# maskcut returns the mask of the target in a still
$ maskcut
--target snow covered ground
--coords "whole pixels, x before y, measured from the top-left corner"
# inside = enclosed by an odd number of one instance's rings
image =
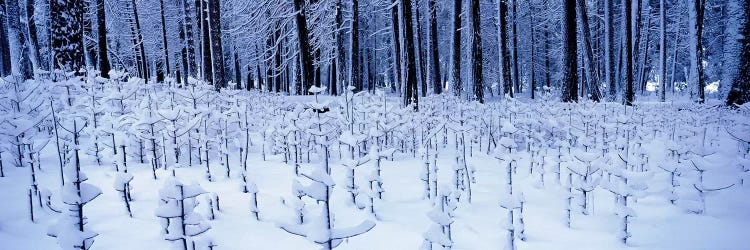
[[[427,249],[426,239],[433,240],[432,250],[448,245],[455,249],[539,249],[748,249],[747,229],[750,225],[750,144],[750,111],[745,107],[735,111],[710,104],[674,103],[642,103],[634,109],[611,103],[563,104],[553,100],[522,101],[508,100],[484,104],[460,102],[448,95],[421,99],[418,113],[399,106],[398,100],[367,94],[334,98],[291,97],[226,90],[219,94],[204,88],[189,89],[140,84],[136,81],[99,83],[91,79],[86,84],[75,81],[2,87],[2,161],[4,177],[0,177],[0,249],[57,249],[75,244],[47,235],[62,217],[77,217],[64,202],[76,191],[61,191],[60,161],[64,162],[65,186],[75,186],[75,149],[79,149],[80,169],[89,179],[81,182],[100,188],[102,194],[84,205],[85,231],[96,232],[91,249],[183,249],[182,242],[165,240],[180,230],[165,234],[166,219],[157,216],[157,208],[171,206],[163,198],[175,195],[165,187],[176,179],[189,188],[197,184],[206,192],[195,197],[195,211],[210,228],[203,234],[186,237],[189,247],[223,249],[320,249],[332,235],[363,233],[341,241],[336,249]],[[133,176],[130,186],[132,218],[128,214],[121,190],[125,170]],[[302,204],[306,238],[288,232],[281,227],[300,229],[297,209]],[[71,131],[74,123],[81,132],[76,147]],[[337,228],[364,225],[350,230],[327,230],[325,221]],[[331,187],[329,203],[312,199],[327,196],[326,187]],[[257,210],[254,206],[253,183],[257,188]],[[80,230],[75,225],[62,230]],[[333,216],[325,220],[326,209]],[[355,187],[351,186],[352,168]]]

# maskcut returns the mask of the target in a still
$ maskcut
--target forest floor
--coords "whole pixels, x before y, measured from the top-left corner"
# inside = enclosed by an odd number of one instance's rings
[[[703,156],[703,162],[710,166],[700,187],[721,187],[731,184],[735,186],[704,195],[705,208],[700,210],[693,185],[696,177],[688,163],[676,166],[683,172],[678,178],[681,185],[676,187],[677,205],[672,205],[666,193],[670,185],[670,174],[654,165],[667,161],[671,143],[667,132],[655,132],[642,141],[642,153],[649,156],[647,188],[639,190],[628,205],[633,212],[628,226],[631,236],[626,245],[621,241],[622,217],[618,215],[617,196],[602,183],[586,197],[586,215],[579,209],[573,209],[570,228],[566,226],[567,198],[567,170],[557,177],[548,165],[535,170],[532,162],[538,161],[522,143],[515,153],[517,169],[513,175],[515,192],[523,194],[523,240],[515,239],[516,249],[747,249],[750,245],[747,230],[750,225],[750,187],[745,166],[736,166],[745,163],[742,145],[727,134],[726,123],[720,121],[708,126],[703,137],[710,137],[712,154]],[[260,221],[256,221],[250,210],[250,195],[242,192],[243,184],[239,176],[243,161],[235,148],[230,148],[229,166],[232,171],[228,179],[218,153],[212,153],[211,181],[207,180],[204,164],[163,166],[155,171],[156,180],[147,159],[142,164],[134,152],[127,161],[129,172],[132,176],[132,218],[128,217],[120,192],[115,190],[115,154],[105,152],[101,164],[90,154],[82,154],[82,170],[88,177],[88,183],[100,188],[103,193],[85,206],[86,227],[98,234],[91,249],[181,249],[180,244],[164,240],[162,220],[154,215],[160,203],[159,191],[173,172],[182,183],[198,183],[203,189],[220,197],[220,211],[215,211],[215,219],[207,221],[211,228],[203,237],[212,239],[217,249],[319,249],[318,245],[302,237],[290,234],[279,228],[279,223],[294,223],[294,212],[281,201],[292,196],[293,181],[298,178],[293,163],[285,163],[285,155],[264,143],[264,128],[252,131],[247,164],[248,178],[257,185],[257,196]],[[348,146],[334,145],[331,149],[330,169],[335,185],[331,206],[335,226],[349,226],[364,220],[371,220],[377,223],[371,231],[344,241],[337,249],[419,249],[423,244],[425,234],[433,223],[428,215],[435,203],[425,197],[423,149],[398,149],[394,155],[381,161],[383,198],[374,202],[374,214],[353,204],[346,186],[349,169],[343,164],[351,162]],[[471,202],[465,189],[454,190],[458,130],[441,132],[434,144],[438,147],[437,158],[430,167],[437,167],[438,190],[445,188],[462,195],[452,216],[451,237],[454,249],[502,249],[507,243],[507,210],[501,207],[508,191],[506,164],[494,154],[486,152],[487,136],[479,134],[467,145],[466,162],[471,171]],[[41,151],[36,179],[40,187],[51,194],[51,208],[39,208],[35,202],[35,223],[29,219],[29,167],[15,167],[9,150],[2,154],[5,176],[0,178],[0,249],[16,250],[35,249],[59,249],[55,238],[47,236],[48,230],[61,215],[51,210],[65,209],[59,197],[61,184],[57,151],[53,141]],[[720,115],[733,114],[736,122],[748,124],[747,113],[723,111],[698,115],[699,119],[721,119]],[[357,168],[357,183],[364,190],[368,184],[367,175],[376,167],[370,162]],[[320,154],[302,154],[301,169],[321,166]],[[206,218],[210,215],[208,196],[201,194],[196,211]],[[610,104],[575,105],[573,112],[583,114]],[[312,101],[312,97],[272,97],[280,100],[271,104]],[[557,149],[543,148],[542,157],[557,157]],[[529,115],[532,122],[544,123],[550,117]],[[539,102],[523,104],[533,109],[544,109]],[[672,105],[662,108],[676,112],[682,106]],[[577,193],[573,199],[576,206],[583,201]],[[321,205],[307,201],[311,209]],[[600,179],[607,179],[607,174],[601,174]],[[662,117],[670,120],[678,115]],[[266,118],[250,116],[258,121]],[[2,142],[7,150],[10,143]],[[83,141],[92,141],[87,135]]]

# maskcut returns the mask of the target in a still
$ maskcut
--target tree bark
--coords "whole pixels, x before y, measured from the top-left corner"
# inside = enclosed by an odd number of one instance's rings
[[[28,30],[28,36],[30,44],[30,57],[32,64],[35,68],[42,69],[44,64],[41,59],[37,32],[37,28],[35,20],[35,4],[34,0],[27,0],[26,7],[26,18]]]
[[[392,41],[393,54],[394,76],[394,82],[391,89],[400,94],[403,85],[402,76],[402,62],[401,41],[400,28],[398,14],[399,5],[396,0],[393,0],[391,11],[391,18],[392,36],[391,43]]]
[[[625,89],[623,101],[625,105],[629,106],[633,105],[634,96],[633,83],[633,45],[632,47],[633,38],[632,34],[633,28],[632,19],[633,21],[632,0],[623,0],[624,9],[623,14],[623,21],[625,25],[625,44],[622,46],[625,52],[622,59],[624,64],[623,67],[625,70],[624,74],[625,76]]]
[[[96,7],[98,27],[97,26],[98,40],[98,66],[100,73],[103,78],[109,78],[109,72],[111,69],[111,67],[108,56],[107,37],[106,21],[104,4],[104,0],[96,0]]]
[[[209,0],[208,8],[210,12],[209,14],[210,24],[209,22],[210,28],[211,56],[213,77],[214,86],[217,90],[220,88],[226,87],[226,79],[224,71],[224,57],[222,43],[220,0]]]
[[[738,73],[733,82],[727,98],[726,105],[741,105],[750,102],[750,0],[743,0],[742,5],[745,18],[742,24],[740,33],[744,36],[739,42],[741,50],[740,53],[738,69]]]
[[[435,0],[429,0],[428,5],[429,10],[430,14],[430,35],[431,69],[431,78],[433,85],[433,94],[442,94],[442,85],[440,77],[441,75],[440,69],[439,54],[438,42],[437,35],[437,12]]]
[[[355,91],[363,91],[363,86],[361,80],[359,58],[359,8],[358,1],[352,1],[352,9],[351,32],[351,38],[350,61],[350,84],[355,87]]]
[[[472,54],[472,69],[473,91],[474,96],[473,100],[484,103],[483,86],[483,63],[481,37],[480,0],[471,0],[472,32],[472,46],[471,50]]]
[[[169,75],[171,74],[168,45],[167,40],[167,31],[165,17],[164,0],[159,0],[160,4],[161,26],[162,43],[163,61],[163,65],[165,69],[166,74]]]
[[[499,17],[498,15],[499,22],[498,27],[499,25],[499,40],[498,44],[499,44],[500,79],[502,83],[503,89],[503,94],[513,97],[512,91],[512,87],[513,87],[511,78],[510,57],[510,52],[508,48],[508,38],[507,23],[508,9],[507,0],[498,0],[499,8],[498,6]]]
[[[512,1],[511,6],[511,30],[512,37],[511,44],[512,42],[511,49],[511,58],[512,82],[513,88],[510,93],[510,97],[514,97],[515,93],[519,93],[520,89],[518,63],[518,57],[517,20],[517,0],[508,0]]]
[[[412,24],[412,9],[411,0],[405,0],[401,2],[403,10],[401,19],[404,23],[404,45],[406,65],[406,86],[404,94],[404,105],[406,106],[414,104],[414,109],[418,111],[418,100],[417,77],[414,39],[414,28]]]
[[[577,49],[576,32],[577,34],[576,15],[576,0],[563,0],[563,6],[564,10],[563,23],[564,27],[563,32],[563,60],[562,65],[563,69],[562,92],[562,102],[578,102],[578,80]]]
[[[577,7],[582,26],[581,29],[583,31],[582,42],[584,49],[584,54],[586,58],[586,87],[586,92],[592,96],[589,97],[592,101],[599,102],[601,98],[601,94],[599,88],[599,80],[595,71],[595,63],[592,46],[592,37],[590,32],[587,12],[585,2],[585,0],[576,0],[578,5]]]
[[[5,76],[11,74],[12,69],[11,66],[10,43],[7,31],[8,26],[7,19],[7,12],[5,0],[0,0],[0,66],[0,76]]]
[[[10,45],[10,50],[12,70],[12,74],[20,77],[24,80],[33,78],[33,68],[32,63],[29,57],[29,46],[26,40],[25,30],[20,21],[20,8],[17,0],[7,0],[7,4],[6,8],[8,23],[8,30]],[[61,14],[63,10],[71,17],[67,18],[58,18],[61,20],[55,20],[57,34],[54,38],[60,39],[61,33],[65,33],[62,29],[62,23],[68,23],[72,33],[69,35],[76,36],[76,31],[73,27],[73,23],[77,16],[82,16],[82,5],[80,9],[75,9],[77,4],[82,4],[75,1],[56,4],[52,5],[59,8],[53,13]],[[62,46],[67,45],[75,46],[76,41],[71,36],[65,44],[60,43],[56,44],[55,49],[60,49],[60,52],[69,52]],[[77,34],[78,38],[82,34]],[[59,5],[65,5],[64,7]]]
[[[452,83],[453,87],[454,95],[460,96],[463,88],[461,77],[461,31],[462,27],[461,24],[462,0],[454,0],[453,21],[453,28],[452,32],[453,36],[452,65]]]
[[[605,34],[604,50],[605,56],[604,60],[605,74],[605,81],[609,88],[609,100],[613,102],[616,98],[617,89],[616,80],[614,73],[615,68],[614,45],[614,10],[612,0],[604,0],[604,18]]]

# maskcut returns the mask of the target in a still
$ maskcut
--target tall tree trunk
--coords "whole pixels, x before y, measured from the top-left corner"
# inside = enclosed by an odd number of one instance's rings
[[[303,0],[294,0],[294,9],[296,13],[295,17],[296,19],[296,27],[298,39],[298,47],[300,55],[301,65],[301,82],[303,93],[298,94],[309,94],[308,91],[312,83],[313,77],[313,63],[310,52],[308,33]]]
[[[585,0],[576,0],[578,5],[577,8],[582,25],[581,29],[583,32],[582,40],[584,48],[584,54],[586,58],[586,82],[585,84],[586,92],[592,96],[588,97],[595,102],[599,102],[601,98],[601,94],[599,88],[599,80],[596,73],[594,56],[592,46],[592,37],[590,32],[587,12],[585,2]]]
[[[30,58],[34,67],[40,69],[44,68],[40,55],[40,49],[38,39],[36,22],[35,21],[35,0],[27,0],[26,7],[26,18],[28,30],[28,39],[30,43]]]
[[[350,84],[355,87],[355,91],[363,91],[363,86],[361,80],[360,66],[359,61],[359,8],[358,1],[352,1],[352,11],[351,30],[351,34],[350,65]]]
[[[20,21],[20,7],[17,0],[7,0],[7,4],[6,8],[8,21],[8,32],[9,36],[12,68],[12,74],[20,77],[24,80],[33,78],[33,68],[32,63],[29,57],[30,52],[28,43],[26,40],[25,30]],[[74,12],[74,10],[62,10],[72,14],[79,14]],[[74,7],[75,3],[65,3],[66,6]],[[72,19],[72,18],[64,18],[64,20],[58,20],[58,23]]]
[[[183,31],[185,35],[185,41],[183,44],[186,50],[186,55],[187,65],[182,68],[187,68],[183,75],[196,77],[197,75],[196,59],[195,46],[195,37],[193,31],[193,22],[191,18],[189,5],[187,0],[182,0],[182,12],[184,21],[184,25],[180,26]]]
[[[461,22],[462,2],[464,0],[454,0],[453,21],[453,28],[452,33],[453,37],[452,64],[452,83],[453,87],[454,95],[460,96],[463,88],[461,77],[461,30],[462,26]]]
[[[562,85],[562,102],[578,102],[578,85],[577,46],[576,35],[577,31],[576,18],[576,0],[563,0],[563,48],[562,77],[563,75]]]
[[[8,75],[12,72],[11,62],[10,47],[10,43],[7,31],[8,31],[8,25],[7,12],[5,0],[0,0],[0,66],[0,77]]]
[[[530,38],[531,36],[530,51],[530,91],[530,95],[531,99],[535,99],[536,86],[535,71],[535,61],[534,63],[535,55],[535,46],[536,42],[535,37],[535,30],[534,15],[530,13],[535,13],[533,3],[529,0],[529,8],[530,14],[528,15],[529,19],[529,26],[531,27],[531,31]]]
[[[659,12],[660,20],[660,32],[659,57],[660,55],[659,62],[660,71],[659,75],[660,97],[661,102],[666,102],[666,73],[667,69],[666,56],[667,52],[666,39],[666,0],[660,0]]]
[[[742,0],[742,12],[744,12],[744,20],[741,26],[740,31],[743,36],[741,40],[739,41],[741,50],[739,58],[738,71],[726,100],[727,105],[741,105],[750,102],[750,0]]]
[[[95,68],[98,60],[96,57],[98,52],[96,52],[97,46],[93,42],[92,37],[94,37],[93,28],[93,22],[94,15],[88,11],[91,7],[92,1],[84,1],[83,32],[83,43],[85,48],[84,52],[85,64],[86,68]]]
[[[439,54],[438,42],[437,35],[437,12],[435,0],[429,0],[428,6],[429,10],[430,22],[430,45],[431,61],[430,65],[431,69],[431,78],[433,85],[433,94],[442,94],[442,85],[440,77],[441,75],[440,69]]]
[[[633,105],[634,96],[633,83],[633,45],[632,47],[633,38],[632,34],[633,30],[633,25],[632,23],[634,14],[632,10],[632,0],[623,0],[624,9],[622,17],[623,15],[623,21],[625,24],[624,31],[625,29],[625,42],[622,46],[624,50],[623,61],[623,67],[625,70],[624,74],[625,76],[625,89],[623,101],[625,105],[629,106]]]
[[[514,97],[515,93],[519,93],[521,88],[520,87],[519,79],[518,60],[518,52],[517,17],[517,0],[508,0],[512,1],[511,5],[511,32],[512,38],[511,43],[511,58],[512,82],[513,88],[509,96]]]
[[[139,70],[140,77],[142,77],[146,83],[148,83],[149,77],[149,73],[148,62],[145,50],[143,37],[141,31],[140,22],[138,14],[137,5],[135,0],[131,0],[132,11],[131,32],[134,38],[134,45],[136,48],[137,57],[138,57],[137,61],[140,61]]]
[[[344,87],[345,63],[345,55],[343,37],[344,34],[343,29],[343,8],[341,0],[336,0],[335,5],[336,10],[335,17],[335,29],[336,29],[334,33],[335,37],[336,55],[336,60],[333,66],[332,72],[334,75],[330,90],[330,94],[334,96],[338,95],[338,90],[340,87]]]
[[[414,103],[414,109],[418,111],[418,100],[417,77],[414,38],[414,28],[412,22],[412,7],[411,0],[400,1],[403,9],[401,19],[403,21],[404,35],[404,44],[406,67],[405,87],[404,96],[404,105],[407,106]]]
[[[111,69],[111,67],[108,56],[108,50],[106,22],[104,0],[96,0],[97,25],[98,49],[97,63],[101,76],[105,78],[109,78],[109,72]]]
[[[705,85],[703,73],[703,53],[702,36],[704,17],[705,4],[704,0],[694,0],[690,7],[691,17],[693,19],[691,23],[691,48],[690,48],[692,56],[691,61],[691,79],[694,84],[692,87],[697,89],[697,101],[702,104],[705,100]]]
[[[508,7],[507,0],[498,0],[499,7],[498,8],[499,30],[498,34],[499,38],[498,45],[499,43],[499,57],[500,67],[499,71],[503,89],[503,94],[513,97],[512,88],[513,88],[511,76],[510,59],[510,52],[508,48],[508,36],[507,25]]]
[[[167,75],[171,74],[169,55],[168,45],[167,38],[167,31],[165,17],[165,13],[164,0],[159,0],[160,4],[161,24],[162,46],[163,58],[162,58],[165,71]]]
[[[614,10],[612,0],[604,0],[604,26],[605,30],[604,53],[605,68],[604,72],[606,85],[607,83],[609,87],[609,100],[613,102],[616,98],[617,89],[616,80],[614,73],[615,69],[614,44]]]
[[[210,21],[209,25],[210,29],[211,55],[212,67],[214,86],[217,90],[220,88],[226,87],[226,77],[224,73],[224,57],[222,45],[221,19],[220,0],[209,0],[208,8],[210,12],[209,17]]]
[[[235,77],[235,88],[238,89],[242,89],[241,76],[240,59],[238,53],[236,42],[236,38],[234,38],[232,42],[233,48],[232,46],[233,52],[234,69]],[[249,82],[245,83],[249,85]]]
[[[188,54],[186,32],[184,21],[184,19],[178,19],[178,26],[180,27],[179,32],[180,46],[181,44],[180,53],[180,66],[177,71],[178,75],[177,78],[178,85],[182,81],[186,87],[189,85],[188,77],[189,78]]]
[[[545,22],[544,29],[544,41],[545,75],[545,81],[546,91],[551,91],[551,76],[550,55],[550,37],[549,32],[550,26],[549,22]],[[549,5],[549,0],[545,0],[545,7],[548,11],[551,9]]]
[[[399,5],[396,0],[393,0],[391,11],[391,21],[392,35],[391,39],[393,51],[392,50],[393,56],[394,78],[394,82],[392,85],[392,90],[397,93],[400,94],[403,85],[402,76],[402,66],[401,41],[400,28],[398,14]]]
[[[424,33],[422,28],[421,23],[420,7],[419,0],[414,0],[415,6],[415,12],[416,32],[415,36],[416,40],[416,47],[417,51],[416,53],[419,65],[419,80],[421,84],[421,96],[424,97],[426,96],[428,86],[426,77],[427,73],[425,65],[425,60],[426,58],[423,47],[423,42],[422,38]]]
[[[471,0],[472,33],[472,46],[471,50],[472,56],[472,69],[473,91],[474,99],[481,103],[484,103],[483,65],[481,33],[481,19],[480,10],[481,8],[479,0]]]
[[[201,48],[202,56],[202,76],[203,80],[209,84],[214,84],[212,66],[211,41],[210,36],[208,10],[206,1],[212,1],[210,0],[199,0],[200,4],[197,10],[199,13],[199,17],[198,19],[201,24],[200,29],[202,33],[201,44],[202,42],[202,50]]]

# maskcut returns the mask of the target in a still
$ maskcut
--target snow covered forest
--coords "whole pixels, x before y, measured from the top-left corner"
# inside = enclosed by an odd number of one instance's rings
[[[344,0],[0,0],[0,249],[164,249],[187,250],[254,249],[676,249],[749,249],[750,217],[750,0]]]

